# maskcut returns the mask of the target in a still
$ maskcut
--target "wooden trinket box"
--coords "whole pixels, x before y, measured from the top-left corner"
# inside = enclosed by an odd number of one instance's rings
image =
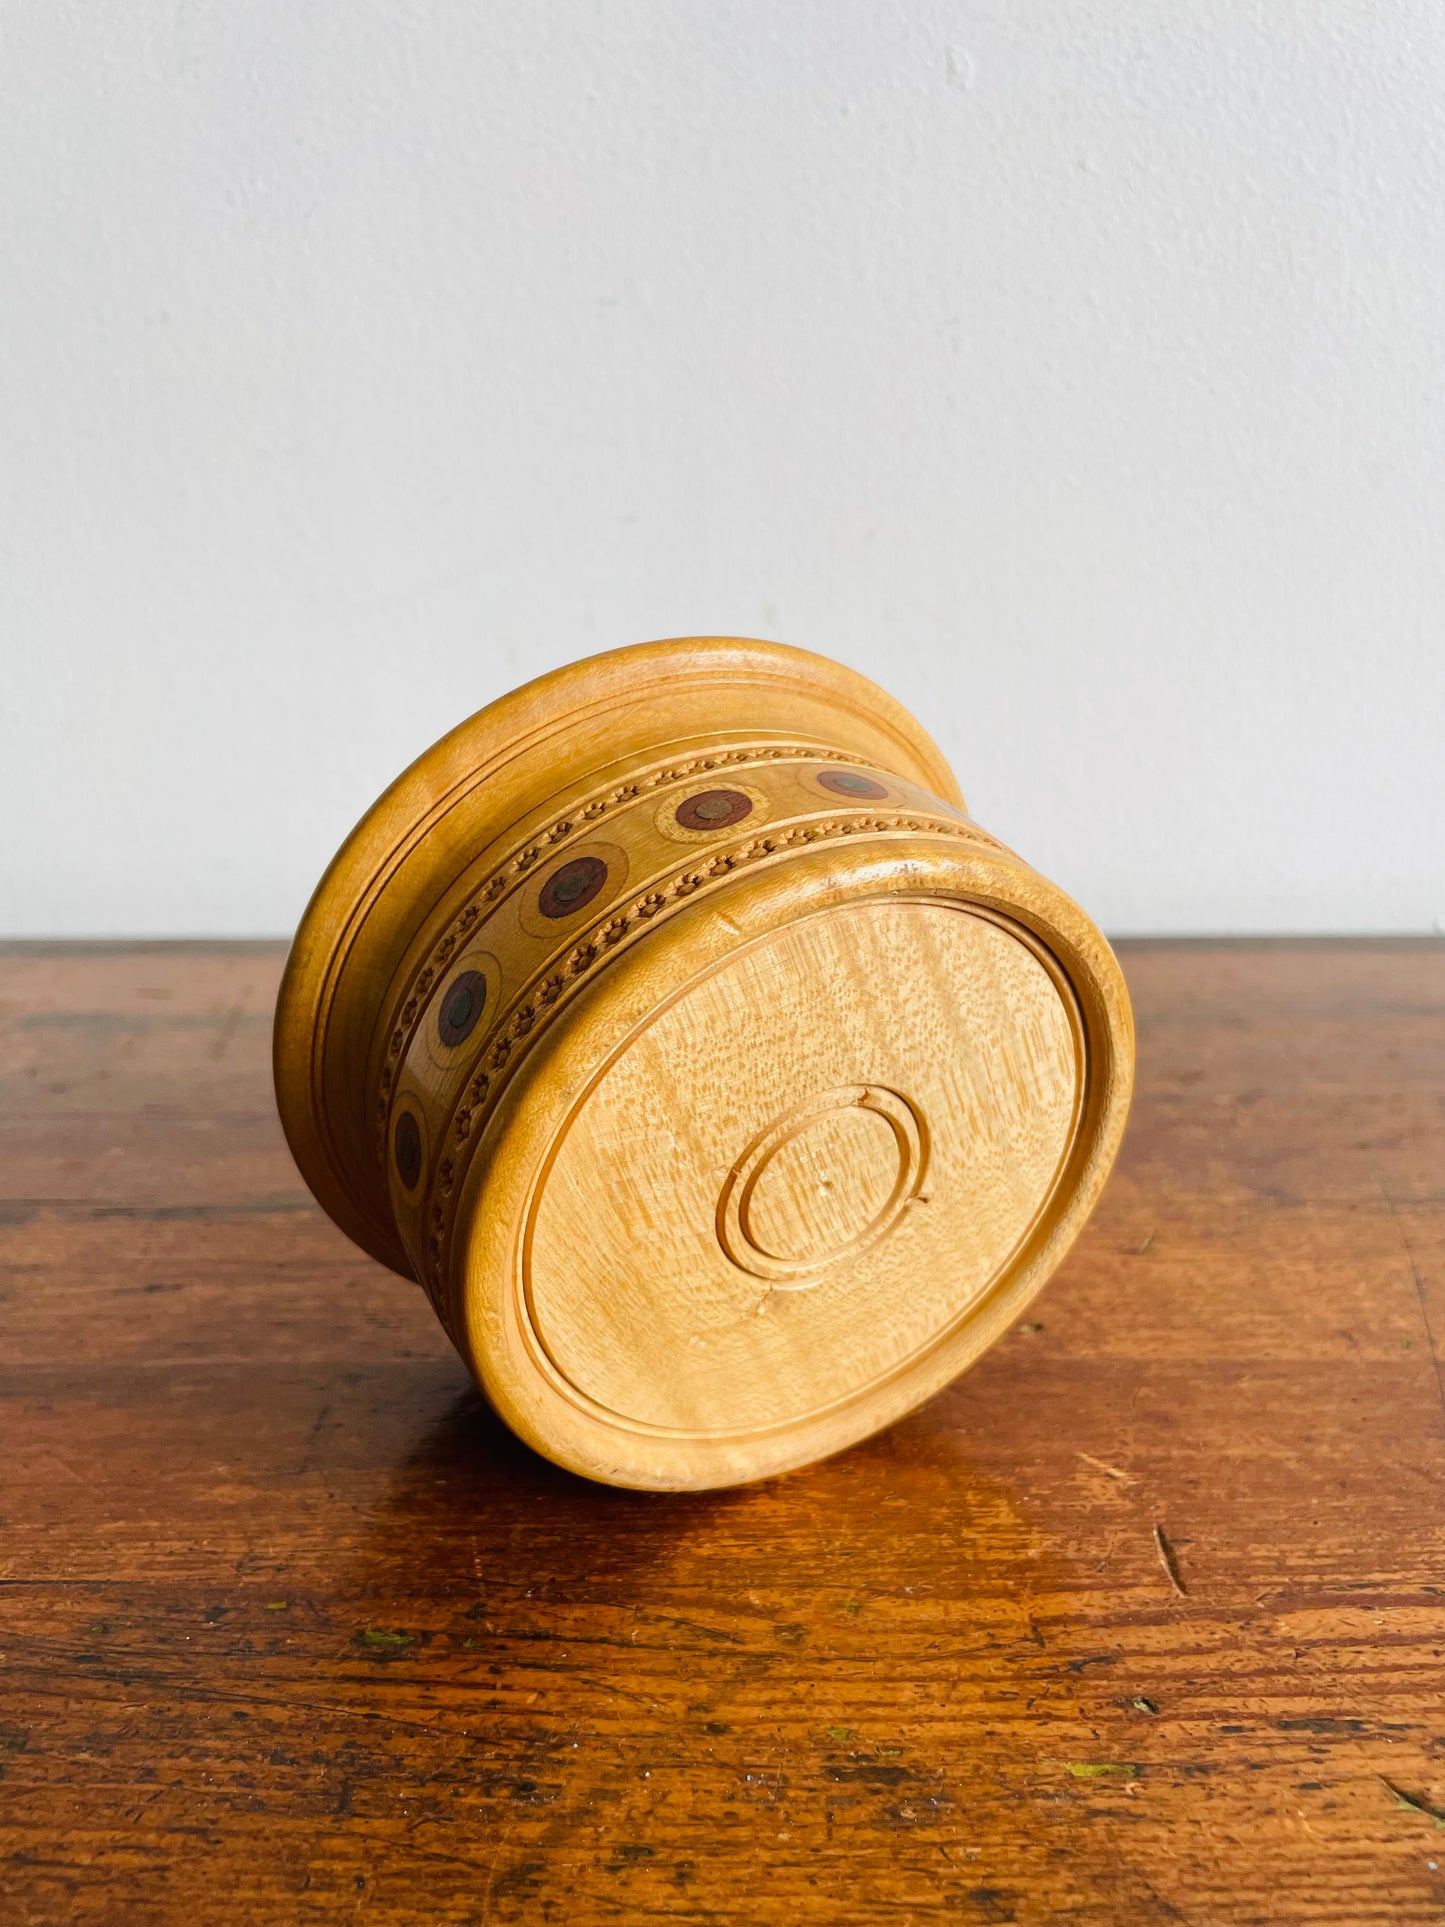
[[[729,1485],[811,1462],[883,1427],[951,1381],[1017,1317],[1066,1252],[1102,1187],[1122,1134],[1134,1063],[1130,1007],[1116,960],[1096,927],[1067,896],[972,821],[941,753],[902,707],[857,673],[816,655],[759,641],[701,637],[621,649],[546,675],[468,719],[418,760],[367,813],[323,877],[295,939],[277,1006],[274,1073],[284,1128],[307,1183],[341,1229],[381,1262],[418,1281],[497,1412],[540,1452],[591,1479],[661,1490]]]

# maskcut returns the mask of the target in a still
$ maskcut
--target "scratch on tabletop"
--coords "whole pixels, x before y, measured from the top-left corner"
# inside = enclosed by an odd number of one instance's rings
[[[1381,1783],[1392,1796],[1398,1806],[1412,1811],[1432,1820],[1437,1828],[1445,1829],[1445,1812],[1419,1797],[1408,1794],[1384,1776],[1378,1776]]]
[[[1399,1208],[1382,1180],[1376,1177],[1376,1185],[1396,1227],[1404,1254],[1411,1271],[1425,1338],[1429,1349],[1432,1370],[1443,1413],[1445,1413],[1445,1380],[1441,1374],[1439,1358],[1430,1321],[1423,1279],[1404,1226],[1400,1219]]]
[[[1087,1453],[1079,1452],[1077,1458],[1113,1479],[1126,1484],[1132,1484],[1137,1482],[1135,1478],[1122,1470]]]
[[[1156,1523],[1153,1528],[1153,1536],[1159,1561],[1176,1595],[1180,1597],[1188,1596],[1181,1578],[1175,1553],[1161,1526]]]
[[[208,1050],[208,1056],[214,1061],[221,1061],[233,1041],[240,1023],[245,1013],[242,1004],[238,1002],[232,1005],[225,1017],[215,1041]]]

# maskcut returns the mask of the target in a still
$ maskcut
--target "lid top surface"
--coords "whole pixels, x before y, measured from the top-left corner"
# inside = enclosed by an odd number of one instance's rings
[[[580,1093],[551,1149],[532,1198],[520,1251],[528,1319],[553,1368],[587,1401],[632,1423],[699,1440],[766,1432],[865,1393],[904,1370],[980,1302],[1045,1209],[1076,1133],[1083,1073],[1072,1006],[1038,953],[1011,927],[957,904],[882,898],[846,904],[772,931],[665,1003]]]

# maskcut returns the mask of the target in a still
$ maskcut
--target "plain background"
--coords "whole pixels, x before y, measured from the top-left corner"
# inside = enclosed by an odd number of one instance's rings
[[[341,835],[398,769],[456,720],[517,681],[590,650],[666,634],[768,635],[837,654],[916,709],[950,753],[977,816],[1073,891],[1111,933],[1445,928],[1445,13],[1436,2],[1041,0],[970,5],[740,0],[131,0],[119,7],[8,0],[0,11],[0,824],[0,924],[11,934],[286,933]]]

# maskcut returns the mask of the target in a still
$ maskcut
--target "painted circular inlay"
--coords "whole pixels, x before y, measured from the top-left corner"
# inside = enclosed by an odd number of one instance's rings
[[[787,1110],[754,1139],[729,1173],[717,1202],[716,1225],[719,1242],[734,1264],[781,1287],[810,1285],[832,1262],[865,1249],[889,1232],[923,1184],[927,1161],[928,1133],[914,1105],[898,1092],[875,1086],[851,1086],[821,1094]]]
[[[604,885],[608,874],[607,864],[597,856],[581,856],[561,865],[545,883],[540,894],[538,906],[543,916],[553,919],[561,919],[576,913],[594,900]]]
[[[415,1116],[409,1111],[404,1111],[398,1116],[393,1133],[393,1154],[398,1176],[407,1191],[414,1189],[421,1175],[422,1149],[420,1130]]]
[[[887,787],[875,779],[854,770],[827,770],[819,774],[818,781],[821,787],[835,794],[853,799],[882,800],[888,796]]]
[[[720,788],[698,793],[679,804],[675,812],[675,820],[682,828],[693,831],[723,830],[745,819],[753,809],[752,798],[740,790]]]
[[[486,981],[481,972],[469,970],[458,976],[446,992],[438,1014],[438,1032],[441,1043],[449,1048],[459,1045],[472,1033],[480,1019],[486,1002],[487,990]]]

